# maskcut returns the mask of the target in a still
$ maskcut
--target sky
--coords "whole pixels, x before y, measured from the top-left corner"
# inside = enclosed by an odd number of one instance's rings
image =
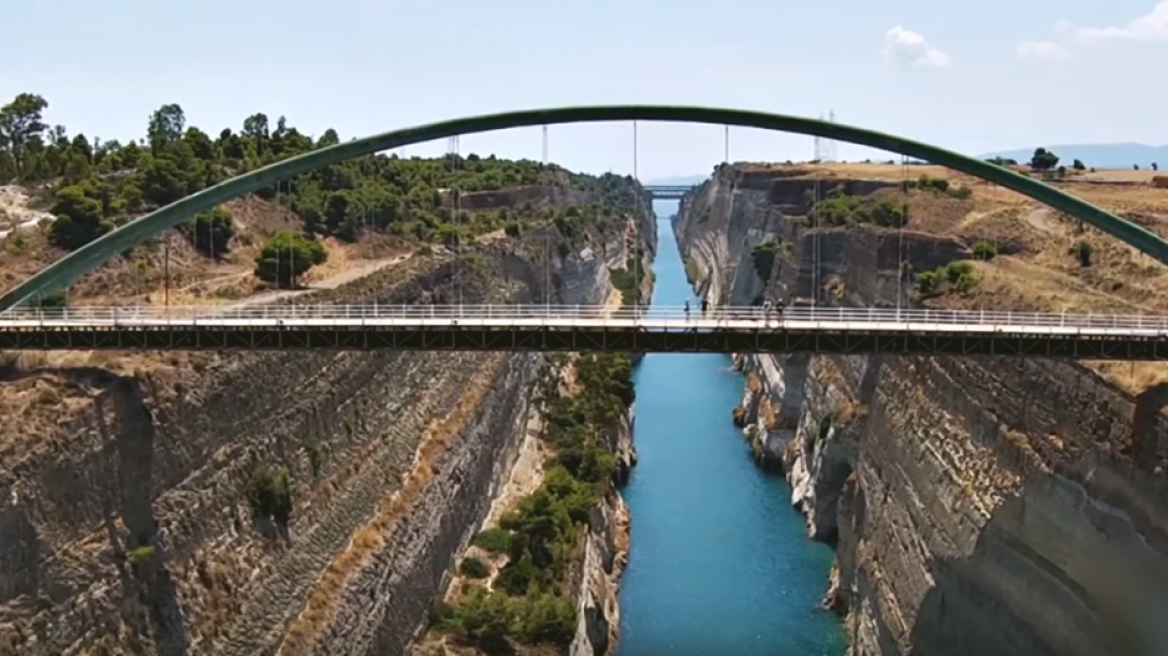
[[[152,2],[145,0],[38,0],[12,3],[3,10],[4,38],[0,40],[0,103],[26,91],[48,99],[47,122],[102,139],[141,138],[151,111],[168,102],[183,106],[189,123],[214,135],[260,111],[316,136],[331,126],[345,139],[443,119],[507,110],[568,105],[639,103],[704,105],[812,116],[834,111],[836,121],[898,134],[972,154],[1045,144],[1129,142],[1168,143],[1168,0],[980,0],[976,2],[821,0],[809,3],[786,0],[591,0],[587,2],[339,0]],[[724,129],[719,126],[640,123],[635,172],[643,179],[707,173],[724,159]],[[576,171],[632,173],[634,168],[632,123],[549,127],[549,158]],[[805,160],[813,158],[813,138],[734,128],[730,133],[730,160]],[[542,130],[532,128],[462,137],[460,152],[538,159],[542,156]],[[839,143],[837,155],[848,160],[887,156]],[[438,155],[447,149],[445,142],[407,147],[406,155]]]

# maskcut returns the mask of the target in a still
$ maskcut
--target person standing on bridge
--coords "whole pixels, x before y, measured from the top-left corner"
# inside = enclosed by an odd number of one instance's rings
[[[687,321],[689,319],[690,311],[690,305],[688,300],[686,300],[684,304],[684,310],[686,317]]]
[[[707,313],[707,312],[709,308],[709,304],[708,299],[704,298],[702,300],[701,309],[703,314]]]

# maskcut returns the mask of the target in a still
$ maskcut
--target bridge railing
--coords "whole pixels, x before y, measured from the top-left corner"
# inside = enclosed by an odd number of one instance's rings
[[[868,324],[876,329],[881,324],[894,324],[911,328],[912,324],[1012,327],[1071,327],[1168,331],[1168,316],[1022,312],[990,310],[958,310],[789,306],[782,311],[757,307],[719,307],[703,311],[696,306],[688,310],[681,306],[623,307],[580,305],[384,305],[374,304],[340,305],[263,305],[227,306],[160,307],[156,306],[15,308],[0,314],[0,325],[12,322],[46,322],[88,325],[104,325],[141,321],[188,324],[202,320],[302,320],[321,319],[352,320],[457,320],[462,319],[498,321],[539,319],[551,322],[566,322],[574,320],[613,320],[617,321],[662,320],[683,324],[691,320],[716,321],[765,321],[769,324],[788,325],[812,322],[819,324]]]

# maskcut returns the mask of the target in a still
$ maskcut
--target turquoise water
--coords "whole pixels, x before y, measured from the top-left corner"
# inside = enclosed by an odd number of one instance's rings
[[[790,508],[790,489],[780,477],[764,475],[752,461],[746,443],[729,418],[743,390],[743,375],[731,370],[729,356],[648,354],[634,373],[637,395],[634,440],[640,457],[624,493],[633,517],[630,560],[621,585],[621,637],[617,656],[710,656],[731,655],[770,656],[841,656],[846,646],[836,616],[820,608],[833,555],[828,547],[807,541],[802,518]],[[668,220],[658,223],[660,244],[656,264],[655,304],[695,304]]]

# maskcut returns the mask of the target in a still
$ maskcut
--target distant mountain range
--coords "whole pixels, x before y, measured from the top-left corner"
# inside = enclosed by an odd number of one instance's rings
[[[1159,164],[1161,168],[1168,168],[1168,146],[1151,146],[1133,143],[1120,143],[1116,144],[1089,144],[1044,146],[1058,156],[1061,162],[1069,164],[1078,158],[1088,167],[1105,168],[1121,168],[1128,169],[1137,164],[1143,169],[1148,168],[1154,162]],[[981,158],[1000,157],[1025,162],[1030,160],[1035,149],[1031,148],[984,154]]]

